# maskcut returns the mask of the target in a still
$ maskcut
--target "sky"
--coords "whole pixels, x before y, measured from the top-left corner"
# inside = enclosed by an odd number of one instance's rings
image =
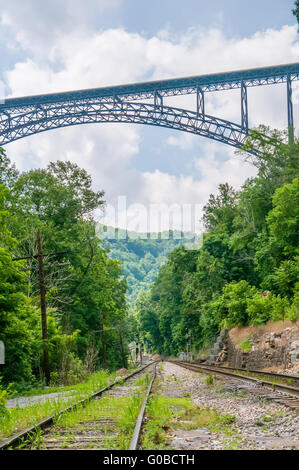
[[[292,15],[294,0],[252,0],[248,2],[236,0],[184,0],[150,0],[54,0],[41,2],[37,0],[0,0],[0,49],[1,59],[0,80],[4,83],[7,97],[80,89],[235,70],[287,63],[298,62],[299,46],[296,18]],[[255,169],[236,154],[233,148],[202,137],[156,127],[127,124],[92,124],[55,130],[25,138],[5,146],[7,154],[20,170],[27,171],[33,168],[46,167],[49,162],[59,159],[72,161],[84,168],[92,175],[94,189],[105,190],[106,214],[96,214],[101,222],[142,231],[165,229],[169,223],[166,216],[161,227],[156,220],[148,226],[152,207],[192,206],[198,222],[203,207],[211,193],[216,193],[219,183],[228,182],[237,189],[250,177],[255,175]],[[249,123],[251,127],[263,124],[282,129],[287,126],[286,89],[284,84],[266,87],[258,87],[248,90],[249,104]],[[206,110],[208,114],[240,123],[240,90],[207,94]],[[183,96],[168,104],[194,110],[194,97]],[[173,228],[181,229],[179,210],[172,220]],[[117,220],[113,213],[125,196],[127,210],[121,205]],[[299,115],[299,107],[295,102],[294,111],[296,127]]]

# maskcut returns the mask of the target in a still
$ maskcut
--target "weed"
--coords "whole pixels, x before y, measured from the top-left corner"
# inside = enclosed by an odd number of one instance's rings
[[[205,379],[205,383],[209,386],[209,385],[213,385],[214,381],[214,377],[215,378],[213,374],[211,374]]]
[[[14,433],[27,427],[34,425],[44,418],[56,414],[69,405],[89,396],[96,391],[111,383],[115,378],[115,374],[109,375],[107,371],[100,371],[90,375],[86,382],[70,387],[59,388],[59,391],[63,391],[72,390],[72,395],[70,396],[59,397],[51,401],[49,400],[20,408],[19,406],[9,409],[1,416],[0,423],[0,438],[8,437]],[[49,389],[46,391],[53,390],[54,389]]]
[[[59,437],[61,429],[72,428],[78,432],[89,428],[89,423],[99,421],[106,421],[104,438],[99,441],[90,443],[90,447],[100,449],[106,448],[120,450],[125,450],[129,447],[131,436],[135,427],[136,420],[143,400],[148,378],[144,377],[138,380],[139,388],[133,395],[125,396],[106,395],[99,400],[92,400],[88,402],[86,406],[79,405],[76,409],[62,415],[55,421],[57,436]],[[65,441],[61,446],[65,448]]]
[[[196,407],[190,399],[186,397],[182,398],[171,398],[159,395],[150,398],[147,408],[147,416],[149,420],[146,424],[142,442],[142,448],[146,450],[163,449],[168,449],[170,439],[169,434],[172,430],[177,429],[190,430],[205,427],[210,429],[214,432],[220,432],[225,425],[229,433],[230,425],[236,421],[235,415],[222,415],[216,410],[212,410],[205,408]]]
[[[242,448],[241,441],[242,443],[242,438],[240,435],[236,435],[231,439],[224,437],[222,443],[223,441],[223,450],[241,450]]]

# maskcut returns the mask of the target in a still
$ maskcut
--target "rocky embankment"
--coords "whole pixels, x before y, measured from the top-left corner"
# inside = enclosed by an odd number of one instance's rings
[[[299,373],[299,322],[293,323],[287,322],[281,322],[271,323],[261,326],[254,326],[243,328],[235,328],[229,331],[224,335],[225,339],[221,342],[217,340],[214,347],[218,345],[216,361],[221,362],[233,367],[240,368],[257,369],[288,373],[295,375]]]

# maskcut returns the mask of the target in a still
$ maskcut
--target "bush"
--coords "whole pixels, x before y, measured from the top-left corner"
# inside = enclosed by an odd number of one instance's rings
[[[289,298],[293,297],[293,293],[296,282],[299,278],[299,257],[297,256],[292,260],[287,260],[282,262],[279,267],[275,269],[273,274],[269,278],[276,292],[283,296],[287,296]]]
[[[223,289],[223,294],[219,300],[220,300],[224,307],[226,311],[226,317],[221,321],[221,326],[225,328],[230,328],[238,326],[246,326],[249,321],[247,308],[249,299],[251,299],[255,296],[258,291],[255,287],[249,285],[247,281],[243,280],[239,282],[233,282],[226,285]]]
[[[254,324],[261,325],[266,323],[270,320],[271,316],[272,306],[272,300],[271,296],[264,297],[259,293],[252,298],[246,300],[247,306],[247,311],[249,322],[250,324]]]
[[[7,399],[7,391],[3,388],[0,385],[0,417],[6,415],[8,411],[7,411],[6,407]]]
[[[286,319],[287,311],[290,306],[288,299],[285,297],[282,298],[279,296],[275,297],[273,297],[272,301],[272,305],[271,320],[274,321],[284,320]]]
[[[8,398],[14,394],[13,386],[14,385],[10,384],[5,388],[1,385],[1,377],[0,379],[0,418],[8,414],[8,409],[7,411],[6,405]]]
[[[71,358],[69,365],[69,369],[64,377],[64,383],[67,385],[74,385],[83,381],[87,378],[88,374],[88,372],[82,361],[77,357],[73,355]]]
[[[298,320],[299,318],[299,283],[296,283],[293,302],[290,307],[287,308],[286,314],[286,318],[291,321],[294,322]]]
[[[255,324],[260,325],[267,323],[269,321],[278,321],[286,319],[287,310],[289,303],[287,298],[282,298],[279,296],[270,296],[264,297],[260,294],[256,294],[253,298],[247,300],[247,307],[248,317],[251,324]]]

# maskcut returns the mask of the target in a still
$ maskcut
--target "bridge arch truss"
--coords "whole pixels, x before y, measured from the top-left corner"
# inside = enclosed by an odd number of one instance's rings
[[[294,123],[292,93],[292,82],[299,79],[299,63],[219,74],[151,82],[61,93],[31,96],[20,98],[10,98],[0,104],[0,146],[25,137],[52,129],[89,123],[120,122],[158,126],[182,131],[206,137],[239,148],[243,146],[249,133],[248,102],[247,91],[248,87],[286,83],[286,96],[289,136],[291,142],[294,137]],[[206,114],[205,101],[205,93],[240,88],[241,117],[240,124],[235,123]],[[195,95],[195,111],[165,105],[164,98],[171,96],[180,96],[190,94]]]

